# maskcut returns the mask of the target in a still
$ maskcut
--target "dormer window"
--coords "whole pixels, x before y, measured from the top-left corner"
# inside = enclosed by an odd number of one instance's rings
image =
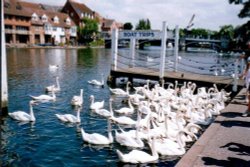
[[[32,21],[38,21],[38,15],[35,13],[33,13],[32,16]]]
[[[47,16],[44,14],[42,17],[42,22],[47,22],[48,20]]]
[[[66,24],[69,25],[71,24],[71,22],[70,18],[67,18],[66,20]]]
[[[53,20],[54,20],[54,23],[59,23],[59,19],[56,15]]]

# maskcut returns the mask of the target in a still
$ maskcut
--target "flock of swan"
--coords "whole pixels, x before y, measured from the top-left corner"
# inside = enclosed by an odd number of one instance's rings
[[[119,160],[126,163],[156,163],[160,156],[184,155],[186,151],[186,143],[197,140],[197,134],[201,128],[200,125],[209,125],[213,119],[213,115],[218,115],[225,106],[225,102],[229,99],[230,94],[223,89],[219,91],[215,84],[209,88],[202,87],[197,88],[195,83],[189,82],[184,82],[182,86],[179,86],[178,82],[170,83],[167,88],[156,83],[150,90],[149,79],[144,86],[133,87],[134,93],[132,94],[130,90],[132,84],[128,80],[125,90],[118,88],[109,88],[110,92],[113,96],[109,100],[109,109],[104,108],[105,101],[95,101],[95,97],[91,94],[90,99],[89,109],[107,120],[107,136],[99,133],[87,133],[87,130],[82,127],[80,131],[83,141],[95,145],[108,145],[116,142],[129,148],[130,152],[126,153],[118,149],[116,151]],[[36,121],[33,111],[33,106],[44,100],[49,101],[55,101],[56,97],[55,93],[60,91],[59,77],[56,77],[56,85],[52,85],[45,88],[46,92],[51,92],[52,95],[45,94],[38,96],[29,96],[33,99],[29,101],[30,109],[30,113],[19,111],[9,113],[10,118],[20,121]],[[83,103],[83,89],[80,89],[80,95],[76,95],[72,97],[71,104],[77,107],[77,115],[67,114],[55,114],[56,118],[62,122],[79,123],[81,122],[80,114]],[[118,96],[123,98],[128,105],[118,109],[113,109],[113,99]],[[92,80],[87,83],[102,87],[104,86],[103,75],[102,76],[102,81]],[[112,130],[112,125],[117,126],[117,129]],[[130,126],[129,130],[124,127]],[[135,115],[137,119],[133,119]]]

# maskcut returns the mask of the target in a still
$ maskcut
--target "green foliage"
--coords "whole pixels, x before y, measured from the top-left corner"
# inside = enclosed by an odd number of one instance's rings
[[[230,40],[233,40],[234,34],[234,27],[231,25],[225,25],[220,27],[219,35],[224,38],[226,38]]]
[[[138,24],[136,26],[136,30],[150,30],[151,28],[151,24],[149,19],[143,20],[145,19],[140,19]]]
[[[132,30],[133,29],[133,25],[129,22],[128,22],[126,23],[125,23],[123,27],[125,31],[126,30]]]
[[[96,40],[91,42],[90,45],[92,47],[100,46],[104,46],[104,40],[102,39],[98,39]]]
[[[243,0],[229,0],[230,5],[231,4],[233,3],[237,5],[238,4],[243,4],[243,7],[238,15],[241,19],[242,18],[250,17],[250,1],[248,0],[246,0],[244,3]]]
[[[83,21],[84,25],[83,27],[79,27],[78,25],[77,30],[79,39],[77,40],[81,43],[88,43],[94,40],[95,36],[98,32],[98,24],[97,20],[87,19],[89,18],[85,18],[81,21]]]

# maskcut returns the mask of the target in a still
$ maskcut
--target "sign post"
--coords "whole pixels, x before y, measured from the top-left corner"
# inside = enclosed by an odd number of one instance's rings
[[[166,46],[166,39],[167,35],[166,26],[166,22],[163,22],[162,32],[161,45],[161,56],[160,61],[161,59],[160,64],[160,72],[159,77],[161,81],[164,77],[165,66],[165,62]]]
[[[175,72],[177,72],[178,58],[179,43],[179,29],[178,24],[175,29],[175,45],[174,49],[175,63]]]

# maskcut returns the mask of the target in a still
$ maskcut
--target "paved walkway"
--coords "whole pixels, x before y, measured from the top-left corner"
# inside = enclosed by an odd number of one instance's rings
[[[242,117],[241,115],[246,111],[247,107],[246,103],[244,101],[245,97],[244,95],[246,90],[242,89],[236,97],[232,101],[222,112],[208,128],[200,137],[189,150],[180,160],[176,165],[176,167],[191,167],[214,166],[239,167],[250,167],[250,117]]]

